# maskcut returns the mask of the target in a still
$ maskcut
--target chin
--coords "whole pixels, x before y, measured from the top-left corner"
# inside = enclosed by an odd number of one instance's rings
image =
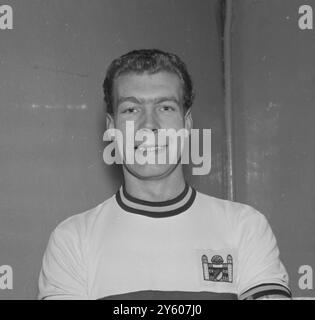
[[[147,180],[157,180],[165,177],[169,175],[176,167],[176,165],[172,164],[174,165],[144,165],[140,166],[140,165],[127,166],[127,169],[131,174],[140,179]]]

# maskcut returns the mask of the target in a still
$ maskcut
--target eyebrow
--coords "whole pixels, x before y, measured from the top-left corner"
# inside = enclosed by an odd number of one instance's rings
[[[172,96],[166,97],[162,97],[151,99],[146,100],[144,99],[140,99],[133,96],[128,96],[130,97],[122,97],[118,99],[118,106],[123,103],[126,102],[130,102],[138,104],[142,104],[146,101],[152,102],[155,104],[165,102],[173,102],[180,106],[180,102],[179,101],[176,97]]]

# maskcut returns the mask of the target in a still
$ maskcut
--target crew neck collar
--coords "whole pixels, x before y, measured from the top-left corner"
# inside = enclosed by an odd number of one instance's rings
[[[176,197],[172,199],[165,201],[149,201],[136,198],[127,193],[124,185],[122,185],[115,195],[116,200],[119,206],[124,210],[130,213],[137,214],[153,218],[164,218],[174,216],[179,214],[187,210],[193,203],[195,199],[196,195],[196,191],[186,181],[184,190]]]

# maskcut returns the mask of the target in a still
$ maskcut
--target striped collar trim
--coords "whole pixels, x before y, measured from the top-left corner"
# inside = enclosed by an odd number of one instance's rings
[[[163,218],[172,216],[177,215],[187,210],[193,203],[195,199],[196,195],[195,189],[190,186],[186,183],[185,188],[182,193],[175,198],[170,200],[158,202],[147,201],[132,197],[132,196],[127,193],[124,186],[121,187],[116,194],[115,197],[118,204],[122,209],[128,212],[146,216],[154,218]]]

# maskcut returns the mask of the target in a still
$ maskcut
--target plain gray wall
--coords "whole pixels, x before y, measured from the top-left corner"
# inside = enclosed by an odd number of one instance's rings
[[[315,128],[314,124],[315,114],[315,30],[302,31],[298,27],[298,10],[301,5],[307,4],[315,6],[315,1],[289,0],[235,0],[233,4],[233,28],[232,37],[233,59],[233,102],[236,200],[251,204],[266,215],[277,237],[282,259],[287,267],[291,280],[291,286],[295,296],[315,296],[314,290],[300,290],[298,286],[299,275],[298,270],[301,265],[310,265],[315,271],[315,198]]]
[[[74,214],[82,212],[99,204],[115,192],[121,181],[117,170],[104,164],[102,158],[104,146],[102,139],[105,128],[103,98],[101,88],[106,69],[111,60],[132,49],[147,47],[155,47],[177,53],[186,61],[193,77],[197,93],[193,114],[195,127],[212,128],[212,175],[189,177],[189,181],[202,192],[225,198],[224,173],[225,148],[224,143],[222,58],[221,51],[219,1],[189,0],[21,0],[6,0],[6,4],[12,5],[14,16],[14,30],[0,31],[0,265],[9,264],[13,269],[13,291],[0,291],[0,299],[34,299],[37,295],[37,282],[42,257],[50,234],[59,222]]]

